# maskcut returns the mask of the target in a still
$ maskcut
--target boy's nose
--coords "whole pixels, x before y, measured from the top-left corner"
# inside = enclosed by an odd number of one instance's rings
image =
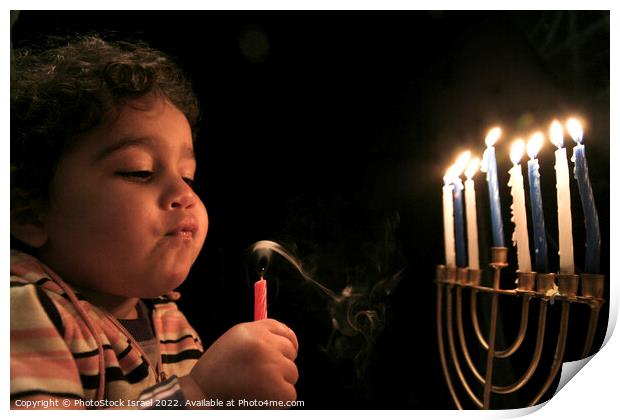
[[[193,192],[189,192],[182,195],[180,195],[177,199],[172,201],[171,206],[173,208],[188,208],[192,207],[195,201],[195,196]]]
[[[180,181],[172,190],[169,196],[167,206],[172,209],[178,209],[191,208],[195,203],[197,198],[192,188],[184,181]]]

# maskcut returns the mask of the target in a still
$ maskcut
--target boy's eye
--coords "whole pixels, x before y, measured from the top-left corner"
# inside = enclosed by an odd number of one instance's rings
[[[120,171],[116,173],[123,177],[136,180],[139,181],[145,181],[151,178],[153,174],[153,172],[149,171]]]
[[[183,180],[187,183],[190,188],[194,189],[196,185],[195,186],[195,181],[192,179],[187,177],[183,177]]]
[[[115,173],[122,177],[127,178],[134,181],[141,182],[145,182],[150,180],[153,176],[155,172],[143,170],[141,171],[119,171]],[[187,177],[182,177],[183,180],[190,188],[195,189],[196,185],[194,179]]]

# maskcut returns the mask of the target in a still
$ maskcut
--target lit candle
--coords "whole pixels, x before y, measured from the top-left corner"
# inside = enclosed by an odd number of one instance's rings
[[[464,223],[463,202],[462,191],[464,187],[461,178],[458,177],[453,180],[454,186],[454,208],[455,226],[456,248],[456,261],[457,267],[466,267],[467,258],[466,257]]]
[[[479,269],[478,231],[477,224],[477,219],[476,202],[474,181],[472,179],[478,170],[480,165],[480,158],[474,158],[469,163],[465,171],[466,180],[465,183],[465,197],[466,209],[467,231],[468,246],[469,268],[474,269]]]
[[[462,192],[464,187],[460,176],[463,172],[469,161],[471,156],[471,152],[467,151],[459,155],[453,167],[453,177],[452,181],[454,185],[454,201],[455,225],[456,247],[456,261],[457,267],[466,267],[467,265],[466,249],[465,244],[465,230],[463,208],[463,196]]]
[[[254,321],[265,319],[267,318],[267,283],[263,276],[264,269],[261,269],[260,279],[254,284]]]
[[[447,267],[455,267],[455,251],[454,228],[453,194],[453,186],[451,183],[453,177],[452,172],[452,167],[449,168],[444,177],[444,185],[442,191],[443,214],[444,230],[444,239],[445,261]]]
[[[512,221],[515,226],[512,238],[513,245],[516,245],[517,249],[518,272],[531,272],[531,264],[528,233],[527,226],[527,220],[525,204],[524,184],[521,165],[519,163],[525,151],[525,145],[523,140],[519,139],[512,144],[510,155],[513,166],[509,171],[510,176],[508,184],[511,188],[511,194],[513,199],[512,210]]]
[[[560,274],[574,274],[573,240],[572,233],[571,206],[569,182],[569,173],[566,150],[563,146],[563,131],[562,126],[557,120],[552,123],[550,130],[550,137],[552,142],[557,148],[555,155],[556,187],[557,191],[558,224],[559,238],[559,249],[560,265],[559,270]]]
[[[481,167],[481,171],[486,172],[488,185],[492,227],[493,246],[498,247],[504,247],[504,241],[503,226],[499,194],[496,159],[494,145],[501,135],[501,129],[496,127],[490,130],[486,137],[485,142],[487,147],[484,152]]]
[[[573,155],[572,160],[575,164],[574,171],[574,176],[578,184],[585,220],[586,236],[586,241],[584,273],[597,274],[600,272],[600,254],[601,240],[598,216],[591,185],[585,153],[585,148],[583,144],[583,130],[581,124],[576,119],[572,118],[567,121],[567,128],[572,138],[577,144],[573,149]]]
[[[542,133],[536,132],[529,140],[527,144],[527,153],[531,159],[528,162],[528,172],[531,210],[533,225],[533,235],[535,246],[535,270],[540,273],[548,273],[548,266],[547,245],[541,191],[539,165],[537,157],[544,141],[544,137]]]

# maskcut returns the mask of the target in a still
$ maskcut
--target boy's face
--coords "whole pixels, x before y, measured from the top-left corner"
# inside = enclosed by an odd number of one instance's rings
[[[119,117],[99,126],[79,139],[76,146],[63,156],[51,184],[50,206],[41,219],[49,240],[41,249],[41,258],[66,280],[77,286],[93,292],[122,297],[155,297],[172,290],[184,281],[204,242],[208,227],[208,219],[205,206],[189,185],[196,171],[190,126],[183,113],[167,101],[149,98],[122,107]]]

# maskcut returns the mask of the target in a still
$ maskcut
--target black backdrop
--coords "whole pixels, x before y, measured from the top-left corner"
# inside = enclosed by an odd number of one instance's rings
[[[105,32],[144,40],[173,56],[192,77],[205,116],[196,143],[199,191],[209,211],[210,223],[206,245],[187,282],[180,288],[183,298],[180,305],[208,345],[232,325],[252,318],[252,283],[256,278],[256,262],[245,252],[250,244],[263,238],[278,241],[293,250],[313,277],[341,297],[335,302],[299,276],[283,259],[273,258],[268,268],[270,315],[291,325],[300,339],[298,395],[308,408],[373,408],[428,409],[453,407],[441,372],[436,341],[434,266],[443,262],[441,191],[443,171],[465,147],[480,155],[486,130],[499,123],[507,134],[497,148],[506,242],[512,233],[509,214],[510,197],[507,182],[509,139],[548,127],[551,118],[578,114],[587,121],[586,145],[603,238],[602,268],[609,276],[609,12],[602,12],[248,11],[22,11],[12,31],[13,48],[54,33]],[[547,144],[540,155],[551,268],[557,270],[553,148]],[[476,177],[482,262],[488,261],[489,245],[486,183],[480,174]],[[576,266],[583,260],[583,221],[577,189],[572,189]],[[569,357],[574,358],[582,341],[586,312],[580,308],[571,311],[575,333],[569,337]],[[502,324],[499,340],[510,341],[518,324],[519,309],[508,301]],[[533,345],[525,343],[522,359],[498,368],[497,377],[519,375]],[[529,394],[497,403],[505,407],[523,404]],[[603,321],[594,345],[601,346],[608,312],[603,311]],[[550,337],[557,325],[557,306],[551,310]],[[346,317],[364,328],[353,335]],[[509,288],[513,280],[507,274],[504,286]]]

